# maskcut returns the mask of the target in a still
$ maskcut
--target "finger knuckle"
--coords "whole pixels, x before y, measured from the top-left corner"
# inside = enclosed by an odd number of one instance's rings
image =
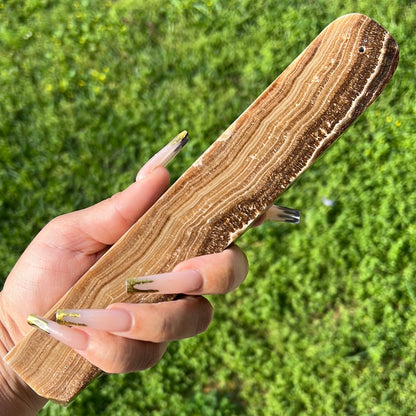
[[[140,370],[144,370],[152,367],[156,365],[160,360],[163,356],[166,349],[166,346],[162,343],[146,343],[147,349],[140,359],[138,366]]]
[[[159,324],[155,330],[153,338],[154,343],[155,342],[161,342],[168,341],[174,338],[174,333],[175,331],[173,323],[172,325],[172,320],[169,316],[165,315],[160,317],[160,321]]]
[[[100,366],[103,371],[110,374],[116,374],[125,373],[129,371],[131,367],[131,359],[130,348],[127,348],[120,344],[117,349],[111,349],[112,353],[110,356],[109,349],[101,361],[105,364]]]
[[[235,272],[232,264],[228,264],[225,268],[223,276],[224,277],[220,279],[219,283],[220,293],[227,293],[234,289],[235,283]]]
[[[213,309],[210,303],[204,299],[205,300],[201,306],[200,308],[200,312],[198,316],[199,318],[197,319],[196,326],[195,334],[198,334],[203,332],[206,331],[210,324],[212,320],[213,314]]]
[[[100,369],[109,374],[120,374],[144,370],[152,367],[158,363],[162,357],[166,348],[163,344],[140,341],[136,342],[127,343],[126,347],[117,349],[112,357],[108,357],[104,359]]]

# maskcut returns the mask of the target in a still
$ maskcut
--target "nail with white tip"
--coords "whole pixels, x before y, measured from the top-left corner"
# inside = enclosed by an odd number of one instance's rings
[[[152,172],[156,168],[161,166],[165,167],[182,149],[189,141],[188,133],[187,131],[183,131],[176,136],[164,147],[157,153],[141,168],[136,177],[136,181],[141,180]]]

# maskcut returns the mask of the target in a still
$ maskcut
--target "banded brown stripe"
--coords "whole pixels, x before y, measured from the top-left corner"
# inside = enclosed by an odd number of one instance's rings
[[[56,309],[103,308],[114,302],[152,302],[172,299],[168,296],[131,294],[125,293],[125,282],[127,278],[169,271],[180,261],[194,256],[222,251],[272,204],[275,199],[365,110],[382,91],[392,76],[398,63],[398,48],[394,40],[382,27],[366,16],[353,14],[338,19],[326,28],[306,49],[211,146],[162,197],[80,280],[45,316],[53,319]],[[56,342],[43,333],[32,330],[19,345],[9,353],[6,359],[13,369],[40,395],[59,402],[68,402],[100,371],[67,347]]]

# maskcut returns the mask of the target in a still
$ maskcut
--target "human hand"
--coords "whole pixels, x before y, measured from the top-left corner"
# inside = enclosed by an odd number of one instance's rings
[[[178,265],[172,274],[159,275],[153,278],[153,288],[163,292],[189,294],[177,301],[155,304],[115,304],[104,310],[81,311],[79,321],[89,326],[72,328],[45,321],[51,335],[70,346],[98,367],[107,372],[129,372],[144,369],[154,364],[162,357],[168,341],[196,335],[206,329],[212,317],[212,309],[209,303],[202,295],[210,293],[224,293],[238,286],[243,280],[247,272],[247,261],[244,254],[235,245],[219,254],[204,256],[186,261]],[[3,357],[28,331],[27,318],[30,313],[43,316],[132,224],[151,206],[168,187],[169,175],[163,167],[151,168],[147,164],[136,181],[125,190],[92,207],[58,217],[50,222],[36,237],[25,251],[9,275],[0,296],[0,349]],[[33,393],[2,360],[2,375],[7,378],[4,391],[1,386],[2,408],[7,408],[7,403],[13,403],[14,410],[19,402],[23,410],[37,411],[45,402]],[[64,321],[70,316],[64,313]],[[161,161],[156,158],[156,164]]]

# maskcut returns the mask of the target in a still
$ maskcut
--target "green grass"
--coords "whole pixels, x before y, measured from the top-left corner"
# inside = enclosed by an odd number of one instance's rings
[[[174,180],[248,105],[287,66],[327,24],[339,16],[351,12],[363,12],[381,23],[394,35],[402,50],[398,71],[384,93],[341,139],[281,197],[279,203],[301,209],[304,216],[300,225],[267,225],[245,234],[238,242],[247,254],[252,268],[246,282],[233,294],[211,297],[215,310],[214,322],[204,335],[172,344],[158,366],[139,374],[100,377],[66,409],[50,403],[40,415],[341,415],[411,415],[416,407],[416,375],[414,361],[416,350],[416,171],[415,112],[416,2],[400,0],[313,0],[309,1],[189,0],[134,0],[106,1],[9,0],[0,2],[0,276],[4,279],[21,253],[40,228],[54,216],[93,204],[130,184],[141,164],[179,131],[187,128],[193,141],[170,168]],[[336,201],[333,207],[323,205],[321,196]]]

